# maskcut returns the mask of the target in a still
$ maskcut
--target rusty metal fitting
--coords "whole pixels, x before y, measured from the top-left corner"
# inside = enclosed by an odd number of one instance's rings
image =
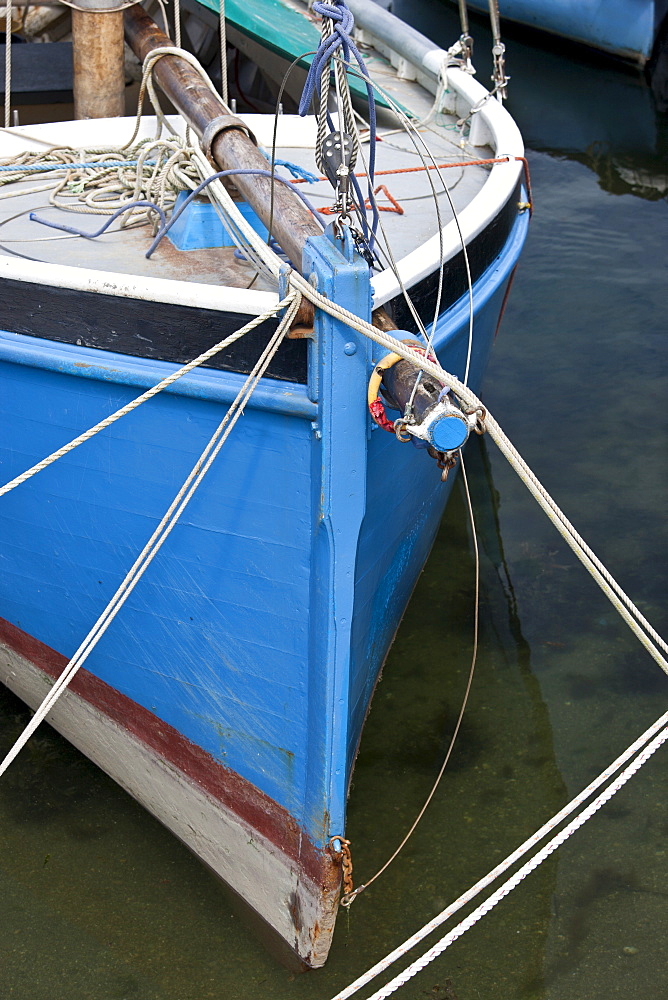
[[[343,895],[342,900],[354,894],[353,880],[352,878],[353,866],[350,848],[350,841],[341,836],[332,836],[329,841],[328,847],[335,862],[340,862],[342,871]],[[338,842],[341,846],[340,850],[336,850],[335,843]]]
[[[349,846],[350,842],[341,836],[333,836],[329,839],[328,848],[332,856],[335,861],[340,861],[343,855],[345,846]],[[341,847],[337,849],[334,843],[339,843]]]
[[[257,141],[254,135],[248,126],[239,117],[231,115],[221,115],[211,120],[207,125],[202,135],[200,142],[201,147],[205,155],[210,158],[212,154],[212,147],[215,140],[221,133],[231,130],[237,130],[241,131],[249,137],[253,143],[257,146]]]
[[[484,406],[480,405],[480,406],[462,409],[462,412],[466,414],[466,416],[470,417],[475,415],[477,419],[474,428],[473,428],[478,435],[482,435],[486,433],[485,420],[487,416],[487,412]]]
[[[293,339],[312,338],[314,333],[315,309],[311,302],[304,298],[301,302],[288,334],[288,339]],[[284,290],[279,289],[279,293],[282,297],[285,293]]]
[[[293,325],[287,334],[287,339],[314,339],[314,326]]]
[[[394,421],[394,432],[399,442],[406,443],[411,441],[411,434],[406,430],[407,422],[404,418],[399,418]]]

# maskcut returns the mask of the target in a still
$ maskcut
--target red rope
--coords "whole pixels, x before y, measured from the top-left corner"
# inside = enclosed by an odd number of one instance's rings
[[[379,395],[374,401],[369,404],[369,410],[375,422],[383,429],[391,433],[394,433],[394,424],[387,418],[385,407]]]
[[[395,433],[394,422],[390,421],[387,416],[385,406],[380,396],[377,396],[375,400],[368,404],[369,410],[374,421],[383,429],[391,433]],[[412,341],[403,341],[417,353],[421,354],[433,363],[439,363],[434,354],[427,354],[427,349]],[[387,370],[394,364],[401,358],[395,358],[391,365],[389,365]]]

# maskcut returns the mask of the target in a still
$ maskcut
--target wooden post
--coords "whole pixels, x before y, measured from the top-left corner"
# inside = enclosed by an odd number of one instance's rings
[[[271,222],[272,231],[283,250],[296,267],[300,267],[304,245],[309,237],[321,234],[321,228],[297,194],[280,183],[273,183],[273,214],[272,209],[272,182],[269,177],[242,174],[233,177],[234,186],[251,205],[266,226]],[[230,116],[230,110],[206,83],[196,69],[177,56],[164,56],[155,65],[154,76],[166,95],[201,138],[209,123],[222,116]],[[250,169],[266,171],[270,168],[268,162],[245,131],[232,127],[217,134],[211,145],[211,157],[220,169]],[[139,5],[135,5],[125,10],[125,30],[128,43],[141,62],[154,48],[174,45]]]
[[[124,116],[125,111],[124,34],[122,10],[105,13],[79,10],[72,8],[74,91],[74,110],[76,119],[86,119]]]

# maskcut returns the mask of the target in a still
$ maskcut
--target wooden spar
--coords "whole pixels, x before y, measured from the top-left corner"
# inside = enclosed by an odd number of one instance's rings
[[[125,93],[123,11],[100,12],[72,8],[74,114],[76,119],[86,119],[124,116],[125,111]]]
[[[210,155],[220,169],[268,169],[268,164],[240,120],[236,119],[223,101],[207,84],[197,70],[178,56],[164,56],[155,63],[153,72],[164,93],[202,139],[209,125],[217,119],[227,116],[232,126],[218,133],[211,143]],[[271,232],[295,267],[301,271],[303,250],[308,238],[322,231],[307,207],[291,189],[266,177],[239,174],[233,177],[234,185],[268,228],[271,219]],[[126,41],[142,63],[152,50],[163,46],[172,47],[173,43],[139,5],[135,4],[124,11]],[[376,327],[388,331],[396,329],[396,325],[382,307],[373,311],[373,322]],[[304,302],[295,321],[295,325],[308,328],[313,323],[313,308],[310,303]],[[274,188],[273,203],[273,217],[271,211],[271,184]]]
[[[196,69],[177,56],[166,56],[156,61],[154,75],[165,94],[201,138],[212,121],[226,116],[232,126],[218,133],[211,144],[211,155],[219,169],[269,169],[268,163],[240,121],[232,116],[230,110],[206,83]],[[232,178],[234,185],[255,211],[265,225],[269,226],[271,211],[271,189],[274,185],[272,233],[294,266],[301,270],[303,248],[308,238],[321,232],[320,226],[298,196],[284,185],[256,175],[237,175]],[[138,4],[125,10],[125,28],[126,40],[142,63],[154,48],[174,45]]]

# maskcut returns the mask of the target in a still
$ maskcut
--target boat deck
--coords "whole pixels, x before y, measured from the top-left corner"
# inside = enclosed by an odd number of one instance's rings
[[[51,220],[93,232],[105,221],[103,216],[69,212],[49,205],[49,191],[44,189],[45,175],[4,186],[0,202],[0,254],[115,273],[242,288],[252,285],[255,290],[273,290],[272,285],[230,247],[180,251],[166,238],[148,261],[144,255],[153,237],[149,226],[121,229],[118,220],[101,236],[92,241],[56,231],[29,219],[31,211]],[[384,185],[378,193],[382,227],[395,260],[401,259],[438,232],[438,216],[435,206],[435,190],[443,227],[452,220],[452,211],[437,170],[425,171],[422,160],[405,134],[379,128],[376,185]],[[18,127],[4,134],[0,143],[0,156],[8,157],[26,149],[47,149],[49,144],[79,148],[121,145],[131,136],[134,120],[118,119],[95,122],[85,121]],[[280,117],[276,157],[294,163],[318,175],[314,157],[315,120],[286,115]],[[492,155],[491,150],[462,146],[456,124],[439,116],[439,126],[424,128],[421,133],[437,164],[457,163]],[[457,212],[461,211],[481,189],[488,175],[488,167],[455,166],[442,172]],[[299,183],[299,188],[317,210],[333,204],[333,192],[328,180],[315,183]],[[271,148],[273,121],[271,116],[244,115],[265,151]],[[155,119],[147,117],[141,123],[140,138],[154,135]],[[369,144],[364,145],[356,170],[364,170],[362,159],[368,160]],[[184,121],[176,116],[169,119],[177,130],[184,131]],[[277,168],[281,176],[290,177],[285,167]],[[23,192],[10,198],[12,187]],[[321,216],[324,225],[331,219],[326,215]]]

